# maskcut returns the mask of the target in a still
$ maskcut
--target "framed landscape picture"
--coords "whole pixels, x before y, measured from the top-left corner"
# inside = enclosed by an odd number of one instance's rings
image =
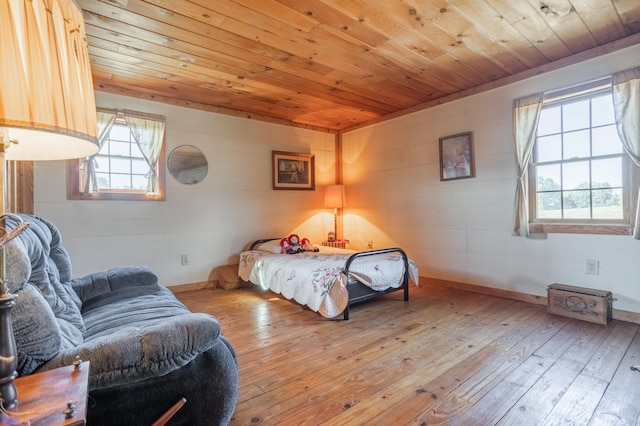
[[[475,177],[475,173],[473,153],[472,135],[471,131],[450,136],[439,138],[440,167],[441,173],[440,180],[443,181]]]
[[[278,190],[315,190],[315,176],[314,155],[310,154],[298,153],[279,151],[272,151],[273,189]]]

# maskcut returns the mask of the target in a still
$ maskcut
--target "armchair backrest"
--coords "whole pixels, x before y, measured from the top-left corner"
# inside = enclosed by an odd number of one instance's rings
[[[47,346],[47,354],[54,348],[61,350],[77,346],[83,342],[84,324],[81,314],[81,303],[71,286],[71,263],[67,252],[61,244],[62,240],[59,230],[49,221],[32,215],[20,215],[29,225],[16,239],[7,245],[7,274],[10,291],[16,295],[16,306],[12,315],[17,347],[22,343],[31,346],[35,340]],[[28,324],[29,320],[51,321],[54,317],[56,324],[37,324],[15,327],[20,324]],[[20,223],[14,218],[10,217],[6,219],[8,229],[13,229]]]

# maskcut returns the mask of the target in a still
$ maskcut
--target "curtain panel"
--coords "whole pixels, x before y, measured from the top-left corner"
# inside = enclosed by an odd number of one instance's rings
[[[518,179],[515,197],[515,214],[513,234],[529,236],[528,178],[528,166],[536,139],[536,134],[544,95],[540,93],[523,98],[516,99],[513,104],[513,133],[515,144],[516,159],[518,171]]]
[[[117,117],[117,110],[102,109],[98,109],[97,112],[98,137],[99,153],[108,137]],[[86,194],[91,193],[99,192],[99,188],[97,183],[96,170],[98,167],[95,157],[97,153],[92,156],[86,158],[80,168],[86,171],[86,177],[82,192]]]
[[[625,150],[635,164],[640,167],[640,68],[636,68],[630,70],[619,72],[612,75],[612,87],[614,108],[617,130]],[[640,239],[640,189],[638,189],[638,198],[635,215],[633,218],[633,239]]]
[[[149,166],[149,170],[146,176],[147,180],[147,193],[155,193],[155,180],[157,172],[157,163],[161,152],[164,139],[165,127],[165,117],[159,115],[142,113],[134,111],[125,110],[123,113],[133,136]]]

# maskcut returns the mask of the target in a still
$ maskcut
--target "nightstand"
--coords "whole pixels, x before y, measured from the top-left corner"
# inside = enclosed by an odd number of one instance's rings
[[[322,242],[322,245],[325,246],[337,248],[346,249],[346,245],[349,244],[349,240],[343,240],[328,241],[326,240]]]
[[[40,373],[36,373],[26,376],[17,378],[15,382],[18,394],[18,405],[5,413],[0,412],[0,424],[59,425],[86,425],[86,418],[89,362],[83,362],[77,365],[71,365]],[[66,411],[73,408],[73,415],[67,418]]]

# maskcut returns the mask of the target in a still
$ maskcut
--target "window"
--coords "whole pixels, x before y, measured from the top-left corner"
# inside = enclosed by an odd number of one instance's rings
[[[148,170],[148,165],[139,147],[133,138],[130,130],[123,120],[116,120],[105,142],[100,151],[95,157],[97,164],[96,172],[98,187],[101,191],[110,190],[132,190],[145,191],[147,186],[147,180],[145,176]]]
[[[585,227],[602,226],[617,227],[630,226],[630,189],[632,176],[629,159],[623,148],[616,128],[611,87],[609,81],[578,88],[568,93],[564,92],[546,96],[540,114],[529,172],[530,214],[533,229],[537,225],[566,225],[555,232],[567,232],[566,224],[579,225],[577,232],[588,232]],[[593,228],[592,232],[614,233],[611,228]],[[553,227],[539,226],[538,231],[554,233]]]
[[[164,118],[147,114],[136,113],[129,111],[124,113],[107,110],[98,110],[98,125],[101,136],[100,151],[93,156],[86,159],[68,161],[68,199],[115,200],[164,200],[165,184]],[[161,138],[161,149],[150,147],[152,138]],[[154,167],[150,168],[148,159],[156,161]],[[138,132],[137,137],[133,133]]]

